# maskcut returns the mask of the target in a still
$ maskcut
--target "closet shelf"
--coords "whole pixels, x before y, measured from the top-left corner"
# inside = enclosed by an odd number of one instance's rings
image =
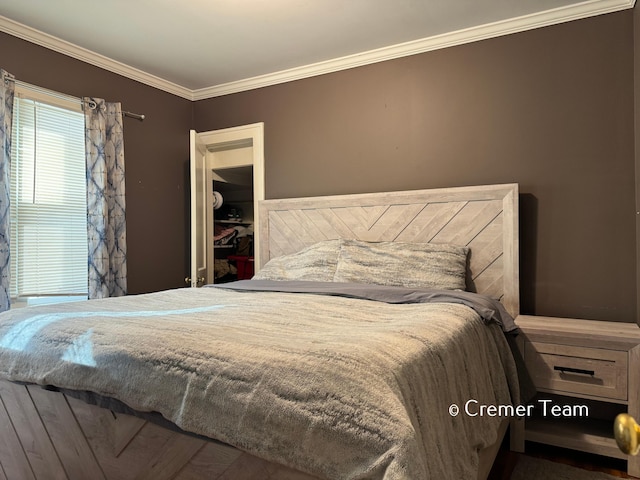
[[[251,225],[254,223],[252,222],[245,221],[229,220],[214,220],[215,223],[224,224],[243,225]]]

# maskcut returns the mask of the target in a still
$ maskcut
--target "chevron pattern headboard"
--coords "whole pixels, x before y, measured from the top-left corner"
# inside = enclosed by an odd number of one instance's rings
[[[470,247],[467,289],[500,299],[514,318],[519,312],[518,233],[518,184],[506,184],[439,189],[270,200],[260,202],[259,268],[271,258],[296,252],[319,241],[340,238],[368,241],[391,241],[421,243],[446,243]]]

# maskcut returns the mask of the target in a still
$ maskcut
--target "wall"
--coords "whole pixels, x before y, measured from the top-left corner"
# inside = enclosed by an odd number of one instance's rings
[[[16,76],[19,80],[74,96],[93,96],[121,102],[124,110],[145,114],[146,118],[143,122],[130,118],[124,120],[126,171],[128,263],[128,284],[130,293],[139,293],[182,286],[189,260],[188,173],[189,137],[188,133],[192,123],[192,102],[2,33],[0,33],[0,66]]]
[[[638,52],[634,57],[634,124],[635,146],[635,190],[636,242],[636,292],[640,286],[640,8],[634,8],[633,20],[634,24],[634,52]],[[640,324],[640,295],[637,295],[637,320],[639,326]]]
[[[306,196],[513,182],[521,184],[521,284],[523,313],[590,318],[632,322],[636,317],[636,274],[635,269],[633,11],[625,11],[428,53],[275,86],[196,102],[194,106],[194,128],[203,131],[262,121],[265,125],[266,198]]]
[[[122,102],[125,109],[147,115],[145,122],[125,118],[125,134],[130,292],[137,293],[181,286],[189,262],[188,173],[188,130],[193,125],[200,131],[265,121],[266,198],[305,196],[509,182],[521,184],[521,266],[522,312],[628,321],[636,319],[636,266],[634,183],[634,23],[639,14],[630,10],[428,53],[308,79],[193,103],[0,32],[1,66],[21,80],[72,95],[91,95]]]

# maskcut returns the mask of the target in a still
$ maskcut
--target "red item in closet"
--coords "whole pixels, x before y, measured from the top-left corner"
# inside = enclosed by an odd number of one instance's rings
[[[237,273],[237,280],[251,279],[254,274],[254,257],[249,256],[235,255],[229,255],[227,259],[236,263]]]

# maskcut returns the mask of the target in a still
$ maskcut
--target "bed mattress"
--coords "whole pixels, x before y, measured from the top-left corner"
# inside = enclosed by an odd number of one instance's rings
[[[315,292],[302,292],[248,282],[235,288],[180,289],[134,296],[14,310],[0,314],[0,379],[89,392],[120,401],[139,412],[155,412],[185,431],[219,440],[265,459],[323,478],[445,479],[475,478],[479,451],[496,440],[501,419],[489,416],[450,415],[450,406],[473,400],[485,405],[518,404],[518,382],[515,364],[503,332],[506,318],[470,301],[419,301],[403,289],[380,287],[384,301],[349,291],[344,295],[325,285]],[[480,305],[490,301],[483,297]]]

